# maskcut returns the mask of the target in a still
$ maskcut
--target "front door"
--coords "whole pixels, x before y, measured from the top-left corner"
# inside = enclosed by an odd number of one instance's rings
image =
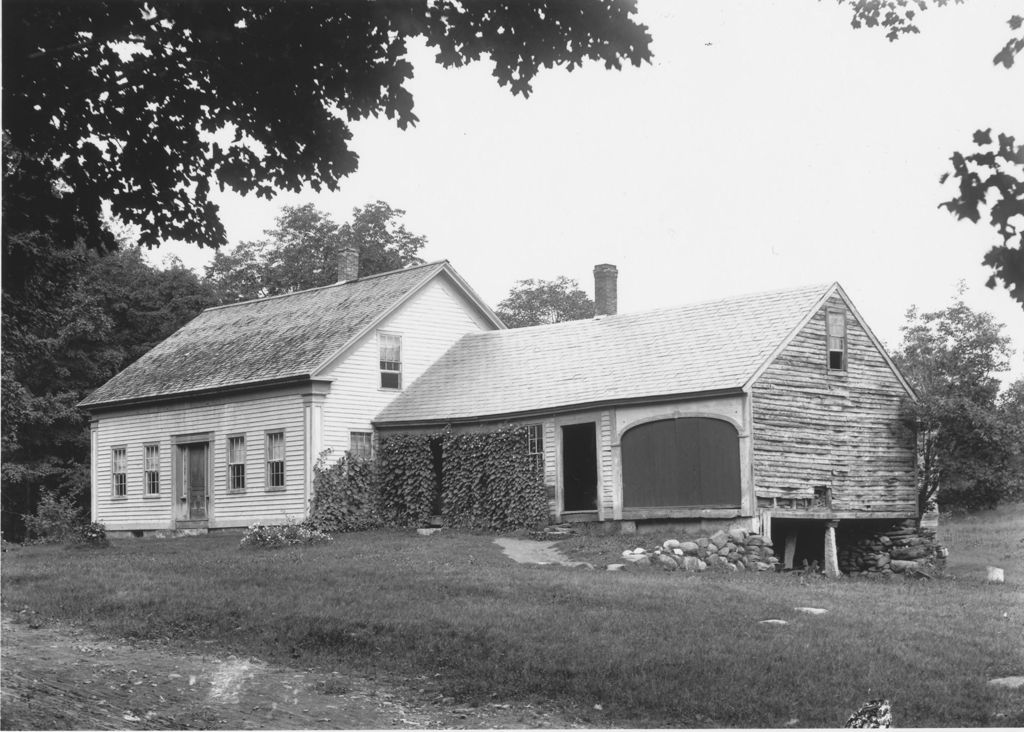
[[[204,443],[185,446],[185,470],[188,511],[188,520],[203,520],[207,518],[207,509],[208,467],[207,455],[208,445]]]

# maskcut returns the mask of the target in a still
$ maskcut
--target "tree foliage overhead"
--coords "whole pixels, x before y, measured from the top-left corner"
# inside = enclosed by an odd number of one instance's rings
[[[169,238],[218,247],[226,242],[216,205],[209,199],[212,185],[271,198],[275,190],[333,189],[358,167],[358,157],[351,145],[351,122],[385,115],[403,129],[417,121],[407,84],[414,72],[407,53],[410,39],[421,38],[437,50],[436,61],[449,68],[489,57],[497,83],[525,97],[541,67],[563,66],[572,69],[589,58],[616,69],[625,61],[637,66],[650,59],[650,34],[635,19],[635,0],[552,0],[525,3],[514,0],[460,3],[449,0],[310,2],[132,2],[89,0],[71,3],[19,1],[4,3],[3,44],[4,130],[13,146],[43,169],[38,178],[53,178],[62,195],[36,214],[49,216],[59,235],[71,241],[80,231],[89,247],[114,247],[114,237],[102,224],[103,201],[109,201],[113,215],[140,230],[140,243],[152,247]]]
[[[1024,145],[1016,145],[1014,135],[998,134],[994,143],[991,128],[976,131],[973,140],[976,150],[970,154],[955,152],[951,155],[952,171],[941,175],[940,184],[952,178],[959,182],[957,193],[949,200],[938,204],[961,220],[980,221],[983,208],[987,207],[991,226],[996,229],[1004,242],[991,248],[983,258],[983,264],[993,269],[986,286],[993,288],[1001,281],[1012,297],[1024,306]],[[929,0],[837,0],[841,4],[849,4],[853,10],[852,27],[882,27],[890,41],[894,41],[906,34],[920,32],[916,22],[918,15],[930,7]],[[1007,22],[1012,34],[993,59],[993,64],[1008,69],[1013,67],[1018,55],[1024,52],[1024,16],[1014,15]],[[950,4],[950,0],[930,0],[939,8]],[[964,0],[955,0],[955,4],[962,4]]]
[[[504,300],[496,308],[496,313],[508,327],[515,328],[591,318],[594,316],[594,303],[579,287],[577,281],[562,275],[550,281],[529,279],[519,281]]]
[[[907,403],[908,417],[917,427],[920,471],[920,505],[922,509],[936,497],[942,506],[973,508],[988,507],[1016,495],[1020,485],[1013,475],[1012,465],[1016,438],[1021,432],[1007,417],[999,397],[1000,382],[996,375],[1006,370],[1011,351],[1009,337],[1003,334],[1003,326],[989,314],[976,312],[959,299],[941,310],[922,314],[913,308],[908,311],[901,344],[894,358],[919,396],[919,401]]]
[[[401,220],[405,213],[381,200],[353,209],[352,219],[340,226],[326,213],[309,204],[297,207],[285,206],[275,221],[275,227],[266,231],[262,240],[242,242],[229,250],[218,250],[205,271],[207,281],[216,289],[219,303],[227,303],[328,285],[337,281],[339,252],[346,246],[359,250],[359,277],[399,269],[422,262],[417,254],[427,242],[426,238],[409,232]]]

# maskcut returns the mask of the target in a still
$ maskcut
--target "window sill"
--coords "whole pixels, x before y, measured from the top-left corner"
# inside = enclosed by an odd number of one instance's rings
[[[161,499],[165,497],[163,493],[150,493],[148,494],[143,494],[143,498],[147,500]]]
[[[280,493],[286,491],[286,486],[280,486],[278,487],[269,487],[265,488],[265,493]]]
[[[114,501],[127,501],[129,496],[125,495],[115,496],[111,496],[111,500]]]
[[[226,492],[227,495],[245,495],[247,490],[243,488],[241,489],[228,489]]]

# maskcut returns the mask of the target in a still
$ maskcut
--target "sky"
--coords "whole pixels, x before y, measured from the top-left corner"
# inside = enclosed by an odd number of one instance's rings
[[[342,224],[356,207],[379,199],[406,211],[405,226],[430,241],[420,254],[428,261],[447,259],[488,303],[495,306],[519,280],[572,277],[592,296],[594,264],[617,265],[619,312],[633,312],[767,290],[839,281],[874,332],[892,351],[898,344],[907,309],[939,310],[955,298],[959,281],[967,282],[966,303],[1004,323],[1016,349],[1007,378],[1024,376],[1024,311],[1003,288],[988,290],[982,256],[1001,239],[989,225],[960,222],[937,205],[954,194],[952,184],[939,185],[952,151],[970,149],[972,132],[983,127],[1024,137],[1024,62],[1007,71],[990,60],[1011,35],[1006,20],[1024,12],[1024,0],[984,0],[926,11],[920,18],[921,33],[890,43],[878,29],[851,29],[849,9],[830,0],[639,0],[639,17],[653,35],[653,63],[614,71],[594,62],[572,72],[542,69],[527,100],[499,87],[486,60],[462,69],[442,69],[426,47],[414,48],[415,78],[409,83],[420,122],[404,132],[384,118],[352,125],[360,169],[334,193],[283,193],[271,202],[223,192],[216,199],[231,242],[260,238],[284,205],[313,203]],[[212,257],[212,250],[166,243],[151,259],[173,254],[198,270]]]

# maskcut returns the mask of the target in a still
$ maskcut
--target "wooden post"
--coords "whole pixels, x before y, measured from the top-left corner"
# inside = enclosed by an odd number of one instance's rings
[[[839,521],[826,521],[824,555],[825,553],[825,562],[824,573],[831,578],[836,578],[842,575],[838,567],[838,560],[835,530],[838,525]]]
[[[787,533],[785,542],[784,565],[784,569],[793,569],[793,565],[795,556],[796,540],[796,533]]]

